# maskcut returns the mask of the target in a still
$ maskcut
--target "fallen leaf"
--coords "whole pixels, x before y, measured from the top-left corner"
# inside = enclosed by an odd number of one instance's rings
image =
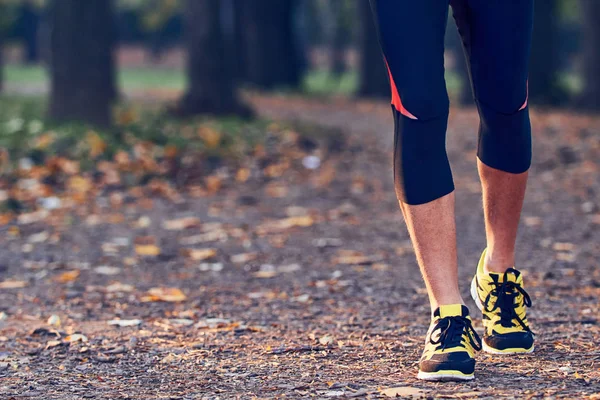
[[[212,176],[207,176],[204,180],[206,188],[209,194],[213,194],[217,192],[218,192],[222,185],[222,180],[221,178],[217,176],[211,175]]]
[[[121,269],[117,267],[107,266],[99,266],[95,268],[94,269],[95,272],[101,275],[116,275],[120,273]]]
[[[68,271],[61,274],[55,278],[55,281],[59,283],[67,283],[75,281],[79,276],[81,271],[77,270],[71,270],[73,271]]]
[[[46,345],[46,349],[55,347],[60,345],[63,343],[59,340],[50,340],[52,341],[48,341]]]
[[[293,298],[291,299],[294,301],[302,303],[307,303],[310,299],[310,295],[308,294],[302,294],[304,295],[300,295]]]
[[[555,254],[555,256],[556,260],[568,262],[574,262],[576,261],[576,257],[575,254],[571,253],[561,252],[559,252]]]
[[[275,198],[282,198],[286,197],[288,193],[288,187],[281,184],[276,183],[272,183],[267,185],[265,190],[268,196]]]
[[[73,334],[68,336],[63,339],[67,342],[71,343],[80,342],[86,342],[89,340],[88,339],[85,335],[79,334]]]
[[[48,320],[47,323],[52,326],[59,327],[61,324],[61,320],[59,316],[55,315],[51,315]]]
[[[262,224],[257,227],[257,231],[259,234],[262,233],[276,232],[297,227],[308,227],[314,225],[314,220],[311,216],[307,215],[303,216],[290,217],[279,220],[272,221],[268,221]]]
[[[221,133],[215,129],[211,127],[205,126],[201,126],[198,130],[198,135],[203,141],[206,147],[210,149],[215,148],[220,144],[221,138]]]
[[[135,247],[135,251],[138,255],[145,256],[158,256],[161,252],[161,250],[158,246],[154,245],[136,245]]]
[[[201,263],[197,266],[199,270],[204,272],[209,271],[218,272],[222,271],[224,266],[223,263]]]
[[[193,320],[187,319],[170,319],[169,322],[170,324],[175,325],[188,326],[193,324],[194,322]]]
[[[28,286],[28,282],[25,281],[7,280],[5,281],[0,282],[0,289],[14,289],[23,288],[27,286]]]
[[[146,228],[150,226],[152,222],[152,220],[147,216],[142,216],[137,220],[136,224],[138,228]]]
[[[528,216],[529,217],[525,217],[524,221],[526,226],[535,227],[535,226],[539,226],[542,224],[542,220],[540,217]]]
[[[277,270],[273,265],[267,264],[265,264],[260,267],[260,270],[254,273],[253,274],[254,277],[259,278],[272,278],[278,275],[278,271]]]
[[[71,191],[79,193],[85,193],[89,191],[93,186],[92,182],[88,179],[80,176],[73,176],[67,181],[67,186]]]
[[[29,236],[27,240],[30,243],[42,243],[46,241],[49,237],[50,236],[48,232],[44,231],[39,233]]]
[[[553,249],[556,251],[571,251],[575,249],[575,245],[573,243],[563,242],[557,242],[553,244]]]
[[[123,327],[129,327],[136,326],[140,325],[143,321],[138,319],[134,319],[132,320],[111,320],[107,322],[108,324],[109,325]]]
[[[107,146],[103,139],[94,131],[90,131],[87,135],[87,140],[90,150],[90,155],[93,159],[104,153]]]
[[[423,394],[423,390],[418,388],[412,387],[394,387],[380,390],[381,394],[388,397],[403,397],[407,396],[411,397],[416,396]]]
[[[231,262],[235,263],[236,264],[244,264],[250,261],[254,260],[258,257],[258,253],[240,253],[242,254],[238,254],[231,256]]]
[[[349,250],[338,250],[338,256],[332,259],[332,263],[336,264],[355,265],[367,264],[371,264],[375,262],[381,261],[382,257],[378,256],[367,256],[357,251]]]
[[[185,294],[181,290],[177,288],[153,288],[148,291],[148,294],[141,299],[142,302],[154,302],[158,301],[171,302],[178,302],[185,301],[187,298]]]
[[[167,230],[178,231],[200,226],[200,220],[195,217],[187,217],[178,219],[165,221],[163,224],[163,228]]]
[[[106,287],[106,291],[109,293],[124,292],[133,292],[135,288],[132,285],[119,283],[120,282],[116,282]]]
[[[337,169],[334,163],[329,162],[325,164],[321,169],[321,171],[313,178],[312,182],[313,186],[320,188],[328,187],[334,179],[336,175]]]
[[[250,170],[246,168],[241,168],[237,171],[236,176],[236,181],[242,183],[247,181],[250,176]]]
[[[330,345],[333,344],[334,340],[334,338],[330,335],[325,335],[319,339],[319,343],[324,346]]]
[[[21,214],[18,216],[18,220],[19,224],[24,225],[33,223],[38,222],[48,217],[49,213],[49,211],[45,209],[40,210],[35,212]]]
[[[200,261],[212,258],[216,255],[216,249],[211,248],[208,248],[204,249],[186,249],[182,251],[185,255],[195,261]]]

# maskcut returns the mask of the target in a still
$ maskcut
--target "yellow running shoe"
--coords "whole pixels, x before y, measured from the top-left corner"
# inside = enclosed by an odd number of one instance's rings
[[[419,364],[418,378],[423,380],[436,381],[470,380],[474,378],[475,361],[474,357],[475,351],[481,350],[481,340],[472,326],[468,308],[461,304],[441,306],[434,311],[432,323],[428,332],[424,351]]]
[[[526,314],[526,308],[531,306],[531,298],[523,288],[523,278],[521,273],[514,268],[509,268],[504,274],[490,273],[484,273],[484,262],[487,251],[484,251],[479,263],[477,272],[471,283],[471,295],[483,315],[484,334],[483,339],[483,350],[489,353],[498,354],[531,353],[534,349],[534,335],[528,325]]]

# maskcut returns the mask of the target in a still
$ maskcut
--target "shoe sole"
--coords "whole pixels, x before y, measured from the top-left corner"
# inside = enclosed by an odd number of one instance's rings
[[[449,371],[427,372],[419,371],[417,378],[421,380],[430,381],[468,381],[474,379],[474,374],[465,374],[459,371]]]
[[[516,348],[510,348],[501,350],[493,348],[489,346],[483,340],[482,347],[483,351],[490,354],[499,355],[522,354],[527,354],[533,352],[535,347],[534,344],[530,349]],[[483,305],[480,300],[477,293],[477,288],[475,276],[471,283],[471,288],[470,290],[471,296],[480,311],[483,313]]]

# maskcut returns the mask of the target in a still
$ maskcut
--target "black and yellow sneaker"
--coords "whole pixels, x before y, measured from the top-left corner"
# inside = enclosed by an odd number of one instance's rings
[[[490,273],[484,273],[484,264],[486,251],[484,251],[479,263],[477,272],[471,283],[471,295],[483,314],[484,335],[483,340],[483,350],[489,353],[498,354],[531,353],[534,349],[534,335],[528,325],[526,314],[526,307],[531,307],[531,298],[523,288],[523,278],[521,273],[513,268],[509,268],[504,274]]]
[[[434,311],[432,323],[427,335],[425,348],[419,364],[418,378],[423,380],[434,381],[463,380],[470,380],[474,378],[475,358],[474,360],[475,351],[481,350],[481,340],[472,326],[467,307],[458,304],[441,306]]]

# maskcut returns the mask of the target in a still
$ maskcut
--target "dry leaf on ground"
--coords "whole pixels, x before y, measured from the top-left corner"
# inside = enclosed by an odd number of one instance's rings
[[[155,302],[159,301],[170,302],[178,302],[185,301],[187,298],[185,294],[181,290],[177,288],[153,288],[148,291],[146,296],[142,297],[141,302]]]
[[[12,280],[8,280],[0,282],[0,289],[14,289],[23,288],[27,286],[28,286],[28,282],[24,281]]]

